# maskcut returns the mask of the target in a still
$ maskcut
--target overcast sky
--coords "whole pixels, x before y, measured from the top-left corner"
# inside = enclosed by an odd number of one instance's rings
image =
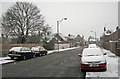
[[[94,36],[94,33],[90,32],[91,31],[95,31],[97,33],[97,37],[100,37],[102,35],[104,26],[106,25],[107,28],[114,31],[116,26],[118,25],[118,3],[116,2],[32,2],[37,6],[38,6],[41,11],[41,12],[46,19],[46,23],[48,23],[51,27],[52,25],[53,32],[56,33],[56,29],[57,21],[58,21],[65,17],[69,19],[65,20],[63,20],[60,24],[60,33],[61,33],[65,36],[69,34],[78,35],[76,34],[84,35],[86,40],[89,36]],[[5,10],[6,12],[8,8],[14,4],[14,2],[1,2],[0,5],[2,8],[0,10],[0,18],[2,14],[4,14]]]

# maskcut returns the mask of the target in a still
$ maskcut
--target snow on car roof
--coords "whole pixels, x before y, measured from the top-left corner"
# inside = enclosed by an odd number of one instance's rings
[[[83,51],[82,55],[84,56],[87,55],[102,55],[102,52],[100,48],[85,48]]]
[[[21,51],[19,50],[23,47],[13,47],[8,51]]]
[[[35,46],[37,47],[32,47],[31,50],[37,50],[46,49],[44,47],[40,46]]]

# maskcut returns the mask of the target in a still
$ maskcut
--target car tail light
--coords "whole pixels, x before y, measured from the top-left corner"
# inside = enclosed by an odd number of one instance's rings
[[[81,67],[89,67],[89,64],[81,64]]]
[[[98,65],[101,67],[106,67],[106,63],[102,64]]]

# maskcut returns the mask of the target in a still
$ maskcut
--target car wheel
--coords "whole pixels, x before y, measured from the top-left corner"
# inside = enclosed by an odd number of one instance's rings
[[[44,54],[47,55],[47,53]]]
[[[23,56],[23,60],[27,59],[26,58],[26,56]]]
[[[81,72],[85,72],[85,70],[81,69]]]
[[[42,54],[38,54],[38,57],[42,56],[40,55]]]
[[[33,57],[34,59],[36,56],[36,54],[34,54]]]
[[[14,60],[14,57],[11,57],[12,60]]]
[[[43,54],[40,55],[43,56]]]
[[[106,68],[104,69],[103,70],[103,71],[107,71],[107,68]]]

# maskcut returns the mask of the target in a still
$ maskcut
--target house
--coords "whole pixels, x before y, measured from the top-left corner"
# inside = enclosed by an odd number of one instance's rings
[[[67,39],[70,45],[70,47],[75,47],[76,43],[75,36],[71,34],[68,34],[68,35]]]
[[[84,36],[83,35],[79,35],[79,34],[75,37],[76,41],[76,45],[79,46],[84,46]]]
[[[48,47],[51,49],[58,49],[58,46],[59,48],[60,49],[72,47],[79,46],[84,46],[84,36],[80,35],[77,35],[76,37],[73,35],[69,34],[68,36],[64,36],[61,34],[56,34],[52,37],[54,38],[51,38],[48,42]],[[58,45],[59,43],[59,46]]]
[[[66,37],[65,37],[61,34],[55,34],[54,37],[49,40],[48,43],[50,45],[51,49],[58,49],[58,43],[59,45],[59,49],[68,48],[70,47],[69,42],[68,42]]]
[[[113,32],[109,32],[108,30],[104,32],[104,34],[100,39],[103,47],[115,53],[120,55],[117,51],[119,51],[120,53],[120,27],[116,27],[116,30]]]

